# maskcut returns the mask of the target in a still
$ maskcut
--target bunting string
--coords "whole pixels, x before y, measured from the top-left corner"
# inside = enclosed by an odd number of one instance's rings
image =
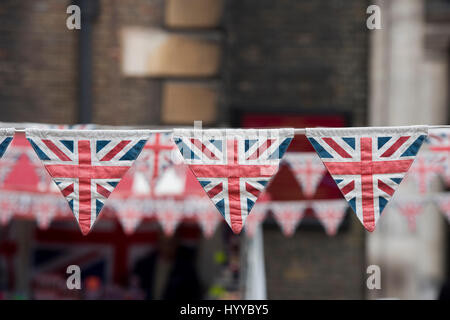
[[[144,219],[157,219],[166,235],[173,235],[179,223],[186,219],[197,220],[206,236],[211,237],[220,221],[225,221],[237,235],[247,223],[246,234],[251,235],[254,229],[270,212],[286,236],[292,236],[303,218],[307,208],[311,208],[328,235],[335,235],[349,206],[368,231],[374,231],[377,221],[405,177],[416,185],[423,199],[405,202],[400,199],[391,206],[406,217],[411,231],[416,228],[416,218],[423,210],[430,187],[437,177],[442,177],[444,183],[450,183],[450,126],[412,126],[398,127],[275,129],[128,129],[112,130],[94,125],[68,126],[23,124],[24,129],[14,129],[14,125],[8,124],[8,128],[0,128],[0,223],[7,224],[18,212],[26,216],[31,210],[38,213],[35,217],[39,228],[48,228],[53,220],[67,217],[68,208],[72,212],[83,234],[88,234],[102,215],[103,210],[115,212],[126,233],[133,233]],[[299,183],[303,194],[309,201],[257,201],[276,174],[281,160],[286,163]],[[313,200],[319,184],[328,170],[345,200]],[[288,148],[294,136],[305,134],[316,153],[289,152]],[[435,198],[440,210],[447,214],[448,196],[439,195]],[[18,178],[26,180],[25,186],[14,185]],[[59,192],[66,199],[66,203],[57,200]]]

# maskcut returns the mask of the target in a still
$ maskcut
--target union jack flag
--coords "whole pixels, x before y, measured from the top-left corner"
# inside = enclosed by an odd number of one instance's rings
[[[275,219],[281,228],[283,233],[287,237],[292,237],[296,229],[304,217],[305,211],[309,205],[309,201],[284,201],[282,202],[274,202],[270,203],[270,208],[272,212]]]
[[[425,206],[427,201],[421,198],[411,198],[407,197],[407,198],[396,199],[393,204],[393,207],[397,209],[397,211],[407,219],[409,229],[412,233],[416,231],[416,220],[417,216],[423,212]]]
[[[149,138],[143,149],[139,158],[135,165],[136,171],[140,171],[144,172],[149,179],[154,179],[160,177],[164,172],[172,163],[171,157],[172,151],[176,148],[171,138],[171,133],[153,133]]]
[[[443,166],[445,183],[450,186],[450,129],[446,128],[441,128],[439,129],[430,129],[429,135],[427,141],[429,144],[429,149],[430,151],[443,156],[446,159],[442,162]]]
[[[421,152],[421,153],[414,162],[409,171],[405,179],[411,179],[415,181],[419,188],[419,192],[423,194],[427,193],[435,177],[444,174],[444,168],[443,164],[445,160],[445,156],[428,152]]]
[[[2,157],[10,143],[11,143],[14,133],[14,129],[8,128],[0,128],[0,158]]]
[[[240,233],[247,217],[261,192],[267,185],[272,176],[277,172],[280,160],[292,140],[293,134],[293,129],[274,129],[264,130],[246,129],[202,130],[175,129],[173,135],[174,141],[178,147],[184,159],[204,189],[226,221],[231,227],[234,233]]]
[[[383,210],[395,192],[406,173],[409,169],[427,134],[427,127],[423,126],[413,127],[369,128],[327,129],[307,129],[306,133],[309,140],[355,213],[368,231],[373,231],[378,220]]]
[[[136,131],[64,130],[27,129],[26,136],[38,156],[68,202],[80,226],[81,231],[85,235],[91,230],[106,200],[137,157],[145,144],[149,134]]]

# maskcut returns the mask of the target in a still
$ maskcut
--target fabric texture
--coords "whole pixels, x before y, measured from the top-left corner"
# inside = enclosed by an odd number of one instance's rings
[[[282,202],[273,202],[269,204],[271,210],[275,219],[279,225],[283,233],[286,237],[290,237],[294,234],[296,229],[304,216],[306,208],[310,206],[308,201],[284,201]]]
[[[46,169],[68,202],[84,235],[89,233],[109,196],[136,159],[141,151],[151,133],[147,130],[66,130],[44,129],[26,129],[26,136],[34,150],[44,165]]]
[[[339,227],[341,224],[344,218],[348,208],[347,201],[338,199],[339,200],[331,200],[315,201],[311,203],[311,205],[315,215],[320,222],[323,226],[325,230],[327,235],[332,236],[336,235]]]
[[[366,229],[370,232],[374,231],[377,222],[383,210],[393,195],[412,164],[428,132],[428,126],[411,126],[407,127],[389,127],[326,129],[322,128],[306,129],[306,135],[344,196]]]
[[[294,129],[224,129],[220,130],[174,129],[173,138],[182,155],[185,162],[189,166],[193,173],[235,234],[240,233],[251,210],[259,196],[271,178],[278,170],[280,160],[288,147],[293,137]]]
[[[0,158],[2,158],[2,157],[6,151],[6,150],[10,144],[13,138],[14,133],[14,129],[12,128],[0,128]]]
[[[317,154],[313,152],[289,152],[285,154],[283,159],[290,167],[291,170],[302,188],[302,192],[306,197],[311,198],[313,197],[316,191],[318,186],[326,173],[326,169]]]

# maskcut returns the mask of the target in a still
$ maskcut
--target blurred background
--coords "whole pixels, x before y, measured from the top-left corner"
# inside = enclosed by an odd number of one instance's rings
[[[255,127],[376,126],[449,123],[448,79],[449,73],[450,1],[444,0],[280,0],[276,1],[260,0],[2,0],[0,4],[0,121],[7,122],[59,125],[92,124],[109,126],[154,127],[192,126],[194,120],[202,120],[205,127]],[[352,211],[346,216],[336,236],[328,237],[309,208],[293,236],[285,237],[270,215],[251,237],[234,235],[222,221],[212,236],[206,239],[198,224],[185,218],[172,235],[167,235],[158,221],[146,218],[132,234],[125,233],[118,221],[105,215],[88,236],[82,237],[74,219],[56,221],[40,229],[35,220],[18,215],[0,226],[0,296],[9,299],[67,298],[72,299],[163,299],[184,298],[207,299],[437,299],[450,274],[449,224],[434,206],[427,205],[418,220],[416,232],[412,232],[394,209],[382,217],[375,232],[366,232]],[[306,198],[288,167],[283,165],[269,187],[267,194],[272,201],[302,200]],[[83,290],[67,290],[65,268],[71,264],[81,265]],[[336,199],[341,197],[331,178],[325,175],[312,199]],[[81,7],[81,31],[66,28],[67,7],[73,4]],[[381,9],[381,30],[369,30],[366,25],[368,6],[373,4]],[[381,289],[369,290],[366,284],[368,265],[379,265],[381,272]],[[311,148],[303,136],[296,136],[288,151],[311,152]],[[2,190],[30,192],[27,187],[14,185],[5,173],[1,176]],[[30,171],[22,176],[24,185],[39,177],[30,155]],[[419,194],[414,185],[404,183],[395,196]],[[34,204],[27,214],[36,217],[45,215],[46,211]],[[428,192],[442,192],[445,186],[437,179]],[[0,205],[0,215],[5,215],[7,208]]]

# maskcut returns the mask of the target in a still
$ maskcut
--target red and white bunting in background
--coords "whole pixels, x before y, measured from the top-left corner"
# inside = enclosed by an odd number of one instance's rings
[[[440,194],[433,197],[433,198],[437,204],[439,209],[442,213],[447,219],[447,220],[450,224],[450,193],[443,193],[445,194]]]
[[[376,224],[383,210],[394,194],[413,162],[428,133],[428,126],[408,126],[406,127],[372,127],[364,128],[306,129],[306,135],[344,196],[366,229],[371,232],[375,230]]]
[[[270,209],[273,214],[275,219],[281,228],[284,235],[288,237],[293,235],[297,227],[301,221],[305,213],[305,209],[310,205],[309,201],[282,201],[278,202],[273,202],[269,204]]]
[[[289,166],[301,187],[302,187],[302,191],[306,197],[311,198],[313,197],[316,191],[318,186],[326,173],[326,169],[321,160],[316,153],[312,152],[287,152],[283,158]]]
[[[427,141],[429,144],[429,151],[442,155],[445,159],[443,162],[444,177],[444,181],[446,185],[450,185],[450,128],[441,128],[439,129],[430,129]]]
[[[332,236],[336,235],[338,229],[344,218],[348,208],[348,203],[344,200],[339,199],[335,200],[318,200],[311,203],[312,208],[317,218],[324,227],[327,235]]]
[[[8,224],[12,218],[17,208],[18,198],[15,194],[11,194],[3,193],[4,192],[0,193],[0,224],[4,226]]]
[[[66,130],[44,129],[26,129],[26,136],[34,150],[43,163],[47,171],[58,186],[73,212],[84,236],[89,233],[109,196],[136,159],[151,134],[150,130]]]
[[[419,214],[423,213],[424,207],[426,203],[426,200],[418,198],[398,198],[394,200],[393,207],[397,209],[400,214],[406,218],[408,223],[408,227],[411,232],[416,232],[416,219]]]
[[[52,221],[55,217],[57,213],[57,207],[53,201],[53,197],[49,197],[43,196],[39,202],[33,207],[33,209],[36,219],[38,227],[43,230],[48,229]]]
[[[123,228],[124,232],[128,235],[133,234],[143,219],[144,215],[143,201],[136,200],[121,199],[115,198],[110,200],[106,207],[110,208],[114,211],[117,218]]]
[[[176,148],[176,147],[171,138],[171,133],[153,133],[150,137],[142,150],[138,160],[135,163],[133,170],[138,175],[142,174],[144,178],[150,186],[150,191],[153,196],[156,184],[158,180],[164,173],[167,169],[173,165],[172,157],[172,153]]]
[[[169,200],[165,202],[157,202],[155,207],[155,211],[156,215],[165,235],[168,236],[172,236],[175,232],[178,226],[184,218],[184,214],[183,209],[181,204],[175,201]]]
[[[202,230],[205,237],[207,238],[211,238],[214,234],[216,230],[218,225],[224,219],[219,215],[217,214],[216,209],[213,207],[208,210],[202,210],[195,213],[196,220],[197,222],[200,226]]]
[[[252,238],[254,235],[258,226],[264,221],[267,215],[267,203],[261,203],[257,202],[254,207],[252,211],[252,214],[248,216],[245,227],[245,232],[246,236]]]
[[[427,193],[435,177],[444,174],[443,164],[445,160],[445,156],[434,153],[428,152],[421,152],[417,157],[407,174],[406,179],[412,179],[419,188],[419,192],[423,194]]]

